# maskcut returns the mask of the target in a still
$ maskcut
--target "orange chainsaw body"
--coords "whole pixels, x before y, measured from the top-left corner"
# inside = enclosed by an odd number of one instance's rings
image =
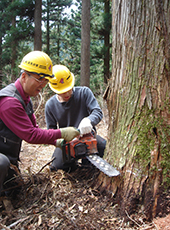
[[[73,140],[62,145],[63,162],[67,164],[75,161],[75,159],[82,159],[86,158],[87,159],[94,165],[103,172],[110,177],[116,176],[120,175],[120,172],[115,168],[108,163],[99,156],[96,154],[98,154],[97,145],[97,141],[95,137],[90,133],[82,136],[80,136],[78,137]]]
[[[62,148],[63,156],[63,160],[65,163],[69,163],[70,162],[72,158],[77,159],[84,158],[89,155],[95,154],[98,152],[97,147],[97,141],[95,137],[90,133],[82,136],[77,137],[71,141],[64,144],[63,144]]]

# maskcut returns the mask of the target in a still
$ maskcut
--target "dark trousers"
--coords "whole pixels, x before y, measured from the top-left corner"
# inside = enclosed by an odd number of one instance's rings
[[[3,184],[8,173],[9,168],[10,166],[10,162],[8,158],[9,157],[7,157],[3,154],[0,153],[0,194],[1,196],[2,187],[3,189]]]
[[[56,158],[55,159],[52,163],[50,167],[52,169],[50,170],[64,169],[68,169],[70,167],[74,167],[75,161],[70,164],[71,165],[67,164],[64,164],[62,154],[62,150],[60,148],[56,148],[52,156],[52,158]],[[96,135],[97,143],[98,155],[101,157],[103,157],[105,148],[106,146],[106,140],[100,136],[98,135]],[[85,163],[90,162],[86,159],[83,159],[82,162],[83,164],[87,164]]]

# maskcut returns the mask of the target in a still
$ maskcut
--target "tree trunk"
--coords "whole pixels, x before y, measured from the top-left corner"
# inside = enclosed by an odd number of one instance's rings
[[[47,0],[47,50],[46,51],[49,56],[50,54],[50,32],[49,17],[49,8],[50,8],[49,4],[49,0]]]
[[[82,0],[82,19],[81,38],[81,77],[80,82],[81,86],[90,86],[90,0]]]
[[[0,91],[2,88],[2,77],[3,79],[2,70],[2,66],[3,68],[2,61],[2,37],[0,32]]]
[[[107,15],[105,22],[105,26],[104,43],[105,47],[104,60],[104,83],[107,83],[109,78],[110,78],[110,30],[111,30],[110,25],[110,23],[111,25],[110,20],[108,20],[110,13],[110,0],[105,0],[105,7],[104,5],[105,16]]]
[[[11,44],[11,51],[12,49],[11,56],[11,82],[15,82],[16,78],[15,70],[16,64],[15,64],[17,57],[16,51],[17,43],[16,39],[14,38]],[[16,20],[15,15],[12,19],[12,24],[13,28],[16,28]]]
[[[57,42],[57,47],[56,51],[57,55],[56,62],[60,62],[59,58],[60,60],[59,56],[60,58],[60,25],[58,22],[57,27],[57,32],[58,38],[56,44]],[[61,17],[60,16],[58,13],[59,16],[57,17]]]
[[[131,214],[141,207],[146,215],[146,218],[151,219],[161,212],[168,207],[161,206],[163,192],[162,185],[170,186],[170,182],[169,178],[170,168],[169,154],[170,150],[170,55],[170,32],[169,28],[170,16],[170,5],[168,0],[163,1],[159,0],[152,1],[148,0],[121,0],[123,1],[112,0],[112,32],[113,36],[112,47],[112,78],[109,83],[105,96],[107,102],[109,113],[109,129],[106,159],[113,165],[118,167],[121,171],[121,176],[118,183],[118,178],[113,178],[113,182],[114,194],[117,190],[117,198],[120,202],[120,208],[121,212]],[[110,188],[112,183],[108,180]]]
[[[42,32],[41,28],[42,12],[42,0],[36,0],[35,3],[34,21],[35,25],[34,36],[34,50],[40,50],[41,52],[42,48]]]

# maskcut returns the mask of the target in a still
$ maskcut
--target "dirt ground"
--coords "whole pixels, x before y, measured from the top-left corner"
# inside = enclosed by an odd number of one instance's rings
[[[130,217],[127,212],[128,221],[119,215],[119,205],[114,203],[114,197],[105,191],[101,192],[95,185],[95,180],[99,174],[99,170],[94,167],[84,168],[78,168],[76,171],[67,173],[60,170],[56,172],[50,172],[48,164],[49,165],[54,148],[54,146],[42,145],[33,145],[23,142],[21,154],[21,161],[20,165],[21,173],[18,180],[23,182],[22,188],[20,192],[11,198],[11,206],[5,209],[3,200],[0,197],[0,229],[44,229],[74,229],[78,230],[111,229],[117,230],[120,229],[124,230],[133,229],[145,230],[149,229],[162,230],[170,230],[170,214],[162,218],[156,218],[151,222],[147,222],[144,215],[137,213]],[[106,115],[103,120],[97,127],[98,133],[102,136],[107,139],[107,128]]]

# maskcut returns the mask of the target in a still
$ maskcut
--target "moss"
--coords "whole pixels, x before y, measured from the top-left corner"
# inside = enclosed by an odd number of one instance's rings
[[[163,172],[163,181],[170,184],[170,180],[167,175],[169,175],[170,171],[170,145],[168,139],[169,136],[170,138],[170,128],[164,124],[163,119],[157,115],[158,116],[154,115],[156,111],[150,110],[146,110],[148,111],[143,111],[140,115],[135,118],[135,122],[139,124],[136,131],[138,140],[137,139],[137,143],[135,146],[135,150],[136,148],[134,159],[136,163],[141,164],[143,171],[150,166],[151,162],[151,151],[155,150],[155,145],[162,156],[161,165]],[[153,170],[157,169],[158,171],[157,165],[155,165]],[[150,168],[150,174],[153,169],[153,168],[154,167]],[[135,125],[134,130],[136,127]]]

